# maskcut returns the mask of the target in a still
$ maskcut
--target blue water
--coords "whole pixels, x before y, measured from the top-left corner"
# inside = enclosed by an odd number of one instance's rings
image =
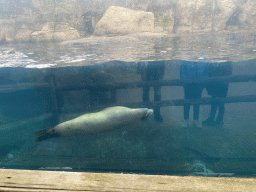
[[[255,78],[256,74],[256,60],[244,60],[240,57],[232,62],[232,74],[212,76],[208,74],[211,69],[202,68],[202,63],[207,64],[205,60],[200,60],[200,55],[194,59],[170,59],[169,55],[174,54],[167,46],[160,46],[159,55],[137,58],[133,61],[118,59],[110,60],[106,59],[110,53],[97,52],[93,50],[83,51],[84,46],[78,45],[62,48],[55,44],[49,45],[46,49],[40,50],[40,44],[16,45],[14,54],[5,54],[13,45],[1,46],[0,67],[0,123],[1,128],[0,141],[0,168],[13,168],[76,171],[113,172],[180,175],[227,176],[255,176],[256,152],[255,148],[256,100]],[[112,131],[77,137],[57,137],[36,143],[35,131],[52,127],[86,113],[99,111],[110,106],[125,106],[133,108],[145,107],[154,109],[154,115],[136,125],[132,125]],[[206,89],[210,80],[214,78],[218,88],[223,88],[213,91],[217,98],[214,102],[218,105],[224,102],[224,115],[221,122],[217,123],[218,108],[213,122],[202,124],[210,115],[211,109],[211,98]],[[181,75],[181,68],[185,61],[189,61],[188,65],[202,69],[203,73],[207,71],[208,76],[199,77],[200,73],[195,77]],[[184,119],[184,105],[197,101],[200,105],[197,122],[193,120],[194,113],[192,105],[189,110],[189,119]],[[220,58],[213,58],[209,59],[210,64],[224,63],[224,69],[229,59],[224,57]],[[145,57],[153,57],[163,62],[152,62]],[[140,59],[142,67],[142,71],[138,69]],[[166,48],[166,56],[161,56]],[[186,86],[187,96],[183,87]],[[226,89],[227,93],[223,95]]]

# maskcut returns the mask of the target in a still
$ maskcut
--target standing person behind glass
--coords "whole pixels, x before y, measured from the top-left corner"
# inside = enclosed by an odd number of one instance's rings
[[[190,80],[197,79],[205,79],[209,77],[209,66],[204,57],[200,57],[198,58],[199,62],[183,61],[183,62],[181,66],[180,73],[180,78],[183,79],[192,79]],[[184,95],[185,99],[200,99],[204,88],[205,88],[205,84],[204,83],[196,82],[192,82],[185,85],[184,86]],[[197,127],[200,127],[201,125],[199,121],[199,104],[194,104],[193,107],[193,125]],[[184,118],[185,122],[182,126],[186,127],[190,125],[189,117],[190,105],[189,103],[184,105]]]
[[[146,62],[141,62],[137,63],[137,70],[138,74],[141,74],[142,81],[155,81],[163,79],[165,70],[165,61],[144,61]],[[154,89],[154,101],[160,101],[161,99],[161,86],[158,85],[153,87]],[[162,122],[163,120],[163,118],[160,113],[160,107],[154,107],[154,116],[156,121],[158,122]],[[143,87],[143,102],[149,102],[149,95],[150,87]]]
[[[203,125],[214,126],[223,124],[223,119],[225,111],[224,103],[222,102],[212,102],[211,105],[211,109],[210,116],[207,120],[203,121]],[[223,81],[217,80],[219,81],[214,81],[207,84],[206,89],[208,93],[208,94],[212,96],[212,98],[221,97],[227,97],[229,82],[227,81],[221,80]],[[224,62],[222,63],[214,63],[210,64],[210,77],[227,76],[232,75],[232,63],[230,62]],[[217,108],[219,108],[219,112],[215,122],[215,116],[217,112]]]

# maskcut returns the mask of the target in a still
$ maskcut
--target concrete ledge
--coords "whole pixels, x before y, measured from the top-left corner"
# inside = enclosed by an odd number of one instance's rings
[[[193,191],[212,191],[217,192],[238,191],[249,191],[251,192],[256,191],[256,178],[225,178],[219,177],[215,178],[203,177],[193,177],[188,176],[184,177],[176,176],[154,175],[123,174],[105,173],[95,173],[73,172],[43,171],[17,170],[12,170],[0,169],[0,191],[41,191],[45,192],[52,191],[130,191],[128,192],[137,191],[184,191],[188,192]]]

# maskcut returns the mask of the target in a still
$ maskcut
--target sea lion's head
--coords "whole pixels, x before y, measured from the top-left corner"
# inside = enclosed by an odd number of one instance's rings
[[[153,109],[144,108],[142,109],[144,113],[143,114],[142,118],[140,119],[143,120],[147,118],[147,117],[153,113]]]

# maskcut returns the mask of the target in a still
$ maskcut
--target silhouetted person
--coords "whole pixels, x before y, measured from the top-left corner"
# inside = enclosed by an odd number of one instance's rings
[[[225,111],[224,103],[222,102],[213,102],[211,105],[210,117],[206,120],[203,123],[203,125],[215,126],[216,125],[222,125],[223,123],[223,119]],[[224,81],[216,80],[218,81],[214,81],[207,84],[206,89],[208,93],[208,94],[212,96],[212,98],[221,97],[227,97],[229,83],[230,82],[222,80]],[[225,62],[223,63],[214,63],[210,64],[210,77],[227,76],[232,75],[232,63],[230,62]],[[219,112],[215,122],[215,116],[217,112],[217,108],[219,108]]]
[[[181,66],[180,75],[181,79],[192,79],[190,80],[197,79],[204,79],[209,77],[209,67],[208,63],[204,62],[203,63],[204,58],[200,56],[199,61],[200,62],[183,61],[183,62]],[[191,82],[191,83],[184,85],[184,95],[185,99],[200,99],[202,94],[203,89],[205,88],[205,84],[204,83],[196,82]],[[193,125],[196,126],[200,126],[199,119],[199,104],[194,104],[193,107]],[[185,122],[184,126],[189,126],[189,117],[190,105],[192,104],[185,104],[184,107],[184,118]]]
[[[141,74],[142,81],[155,81],[163,79],[165,70],[165,62],[163,61],[147,61],[145,62],[139,62],[137,65],[138,73]],[[154,86],[154,101],[160,101],[161,99],[161,86]],[[160,107],[154,107],[154,112],[155,120],[158,122],[162,122],[163,120],[163,118],[160,113]],[[149,102],[149,95],[150,87],[143,87],[143,102]]]

